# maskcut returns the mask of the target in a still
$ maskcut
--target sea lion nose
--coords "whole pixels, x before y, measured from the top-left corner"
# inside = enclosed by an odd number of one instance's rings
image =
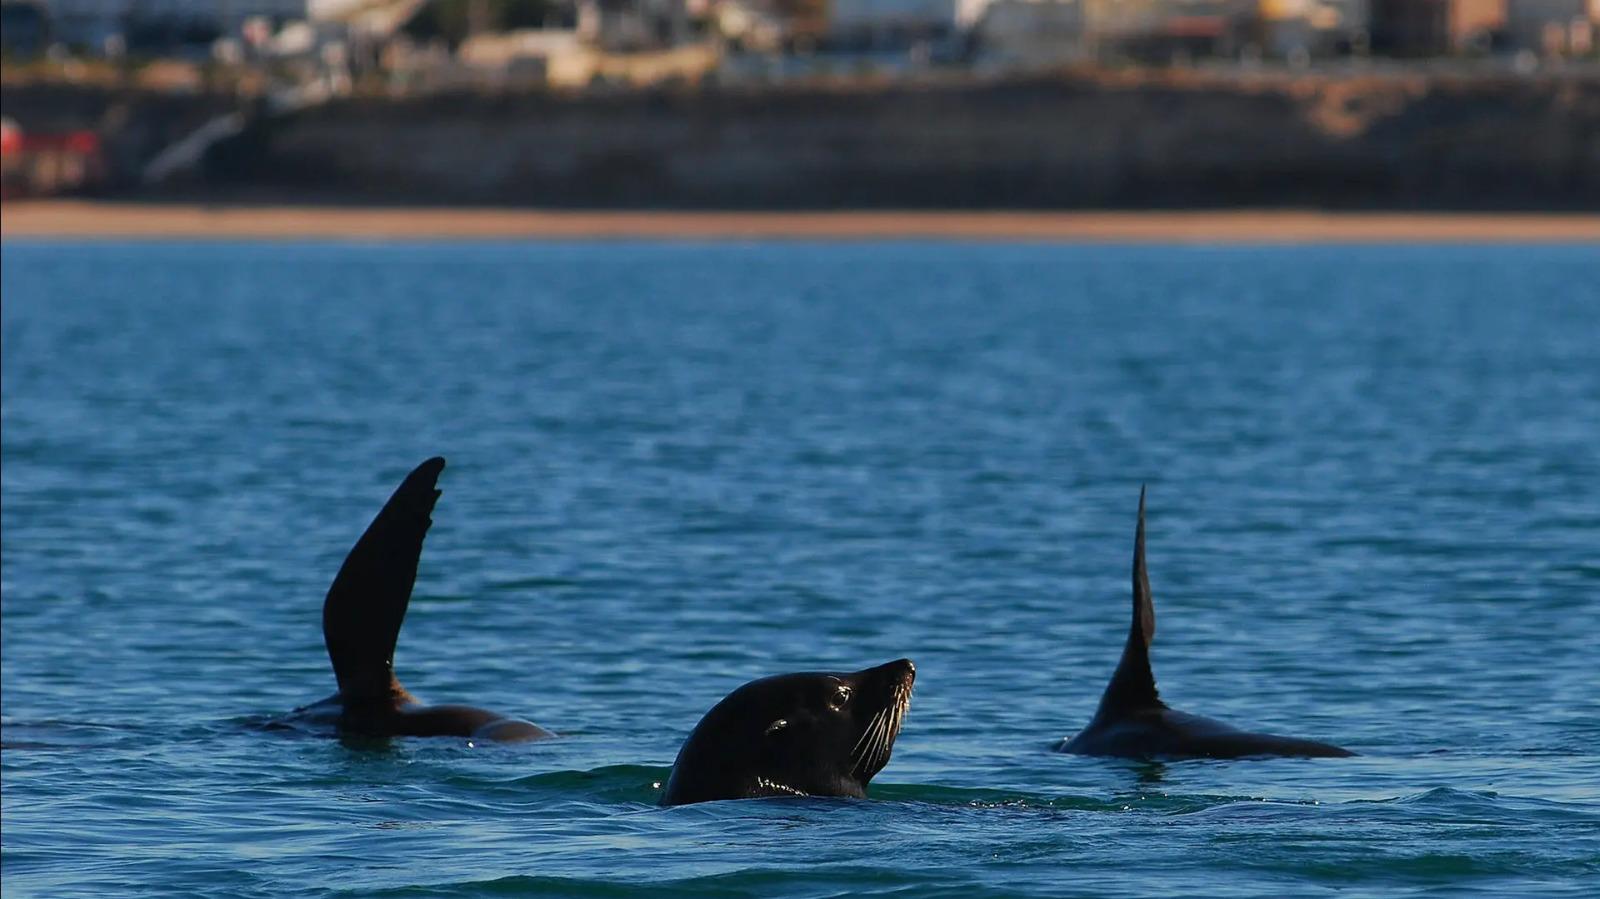
[[[903,658],[894,662],[890,663],[888,667],[898,672],[905,681],[909,683],[914,680],[916,672],[915,664],[908,658]]]

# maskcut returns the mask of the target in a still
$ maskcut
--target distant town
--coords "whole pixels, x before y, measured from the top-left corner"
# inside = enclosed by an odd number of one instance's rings
[[[317,77],[335,92],[370,86],[401,92],[468,86],[577,88],[614,83],[778,81],[820,77],[907,77],[945,73],[996,73],[1077,64],[1229,62],[1303,67],[1330,60],[1447,58],[1497,60],[1526,68],[1597,57],[1600,0],[3,0],[6,60],[182,61],[198,65]],[[164,78],[182,80],[182,73],[167,67]]]
[[[1600,78],[1600,0],[0,0],[6,105],[1,142],[5,196],[156,189],[170,184],[255,185],[268,178],[315,196],[330,189],[454,202],[650,204],[1094,204],[1270,201],[1280,198],[1434,205],[1588,206],[1600,168],[1583,144]],[[538,148],[494,164],[462,159],[461,134],[492,120]],[[674,129],[662,130],[650,105],[595,106],[596,99],[654,92],[719,97],[678,109]],[[946,91],[945,97],[882,104],[867,95],[909,90]],[[779,97],[757,108],[732,104],[731,95],[752,90]],[[1201,180],[1189,148],[1201,145],[1214,171]],[[413,149],[404,161],[383,147],[402,137]],[[794,95],[833,90],[825,107]],[[907,161],[921,153],[926,177],[913,178]],[[517,111],[484,106],[493,97],[513,98]],[[941,109],[966,115],[961,128],[941,121]],[[1513,191],[1497,172],[1527,171]],[[1005,97],[983,86],[1028,82]]]

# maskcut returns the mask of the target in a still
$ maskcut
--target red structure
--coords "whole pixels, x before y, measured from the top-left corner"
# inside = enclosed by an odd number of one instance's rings
[[[85,130],[56,133],[25,133],[8,118],[0,126],[0,197],[7,200],[26,197],[44,196],[96,187],[104,180],[106,172],[102,143],[98,134]]]

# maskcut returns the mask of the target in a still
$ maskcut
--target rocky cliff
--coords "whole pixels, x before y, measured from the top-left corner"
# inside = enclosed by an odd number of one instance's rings
[[[867,90],[857,86],[568,95],[522,94],[343,100],[258,125],[215,155],[206,190],[305,200],[602,207],[969,208],[1272,206],[1468,209],[1600,209],[1600,76],[1578,75],[1529,77],[1416,75],[1223,77],[1172,73],[1074,74],[999,82],[931,84]]]

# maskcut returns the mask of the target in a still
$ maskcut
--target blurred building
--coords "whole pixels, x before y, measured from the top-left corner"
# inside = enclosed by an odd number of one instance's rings
[[[704,43],[622,53],[611,53],[586,41],[576,29],[525,29],[510,32],[477,35],[462,43],[453,61],[438,61],[429,76],[474,86],[498,89],[579,88],[601,83],[638,86],[674,82],[694,83],[709,74],[718,64],[718,53]]]
[[[1260,18],[1259,0],[1086,0],[1086,22],[1090,41],[1100,56],[1123,56],[1154,61],[1211,56],[1235,56],[1245,44],[1253,42]]]
[[[985,62],[1024,69],[1049,66],[1081,60],[1088,55],[1083,0],[968,0],[961,8],[962,24],[971,30],[976,56]]]
[[[676,15],[680,21],[687,22],[690,41],[714,37],[735,52],[777,53],[787,51],[807,52],[827,33],[829,0],[684,0]]]
[[[696,82],[717,67],[718,52],[702,33],[708,9],[689,0],[574,0],[546,4],[543,27],[505,27],[509,21],[527,21],[528,16],[485,17],[467,30],[451,52],[449,42],[429,29],[422,35],[408,26],[385,48],[385,69],[397,82],[423,90],[458,87],[485,87],[494,89],[573,88],[602,84],[648,85],[669,82]],[[415,12],[426,16],[428,4],[439,0],[424,0]]]
[[[1504,26],[1506,19],[1506,0],[1371,0],[1371,40],[1374,51],[1387,55],[1421,57],[1490,49],[1493,35]]]
[[[1316,57],[1349,55],[1366,49],[1369,35],[1368,3],[1364,0],[1260,0],[1260,48],[1267,56],[1304,62]]]
[[[719,69],[721,77],[729,81],[782,80],[843,76],[903,76],[961,60],[965,35],[958,25],[958,0],[717,0],[716,31],[732,43]]]
[[[53,39],[70,45],[96,50],[106,49],[108,42],[132,45],[149,42],[205,43],[220,36],[236,34],[247,19],[259,17],[278,22],[309,17],[314,5],[347,3],[351,0],[44,0],[44,6],[50,19]]]
[[[690,15],[687,0],[578,0],[576,7],[576,27],[583,41],[595,47],[618,52],[657,50],[685,43],[691,39]]]
[[[831,0],[828,9],[828,35],[833,42],[861,47],[882,48],[899,48],[922,42],[947,40],[957,32],[958,0]]]
[[[1513,49],[1532,51],[1542,55],[1568,55],[1581,56],[1595,53],[1597,49],[1596,32],[1600,30],[1600,0],[1508,0],[1505,32],[1509,43]]]
[[[590,76],[585,48],[576,28],[560,29],[528,29],[496,34],[476,35],[462,44],[457,54],[460,63],[475,70],[495,87],[525,87],[553,84],[584,83]]]
[[[50,25],[49,16],[41,0],[4,0],[0,5],[0,44],[6,52],[27,55],[41,53],[48,45],[50,38]]]
[[[736,52],[776,53],[787,47],[792,48],[798,40],[810,47],[826,29],[826,16],[820,7],[812,14],[803,17],[786,13],[780,5],[762,0],[709,0],[704,5],[704,13],[711,32]]]

